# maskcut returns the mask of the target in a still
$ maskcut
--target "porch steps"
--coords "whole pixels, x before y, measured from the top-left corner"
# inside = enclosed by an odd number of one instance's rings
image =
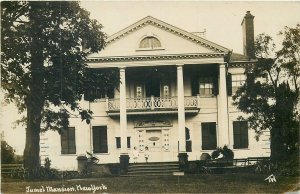
[[[138,163],[130,164],[129,167],[127,176],[150,176],[157,175],[155,176],[168,175],[172,175],[174,171],[175,172],[179,172],[179,167],[178,162],[153,162],[151,163]]]

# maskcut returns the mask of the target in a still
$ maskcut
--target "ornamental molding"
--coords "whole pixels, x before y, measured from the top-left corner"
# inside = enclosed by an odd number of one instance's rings
[[[130,56],[110,57],[105,57],[89,58],[87,61],[87,62],[92,63],[98,63],[117,62],[122,62],[141,61],[150,61],[165,60],[169,60],[188,59],[192,59],[211,58],[221,58],[225,56],[227,54],[225,53],[201,53],[197,54],[188,54],[168,55],[157,55],[137,56]]]
[[[173,126],[171,121],[167,120],[144,120],[142,121],[138,121],[134,123],[134,127],[137,128],[141,128],[158,127],[171,127]]]
[[[147,25],[151,25],[159,28],[172,33],[185,39],[213,50],[217,52],[224,52],[228,53],[230,50],[222,46],[207,40],[203,38],[176,27],[157,19],[150,16],[148,16],[124,29],[114,34],[107,39],[106,42],[107,45],[131,33],[136,31],[141,28]]]
[[[243,67],[252,66],[257,62],[255,61],[251,61],[253,62],[248,61],[245,61],[241,62],[231,62],[228,64],[229,68],[236,68]]]

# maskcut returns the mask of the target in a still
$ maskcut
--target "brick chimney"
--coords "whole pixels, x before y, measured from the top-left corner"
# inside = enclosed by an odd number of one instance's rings
[[[254,16],[249,12],[251,11],[247,11],[245,15],[241,24],[243,29],[243,54],[247,56],[251,59],[255,58],[254,43],[254,24],[253,19],[254,21]]]

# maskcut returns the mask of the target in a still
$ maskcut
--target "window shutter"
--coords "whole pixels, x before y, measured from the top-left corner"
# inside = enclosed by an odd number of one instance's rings
[[[249,141],[248,140],[248,125],[246,121],[245,121],[241,123],[241,140],[242,144],[241,147],[244,148],[248,148]]]
[[[69,145],[68,143],[69,150],[68,153],[71,154],[76,154],[76,150],[75,135],[75,128],[73,127],[71,128],[69,128],[68,131],[68,136],[69,134],[68,141]]]
[[[226,81],[227,83],[226,82],[227,87],[227,95],[230,96],[232,95],[232,75],[233,74],[229,73],[228,72]]]
[[[186,152],[192,152],[192,141],[191,140],[187,140],[186,143]]]
[[[234,141],[234,147],[235,149],[244,148],[248,148],[249,141],[248,138],[248,125],[247,121],[234,121],[233,123]]]
[[[67,154],[68,152],[68,147],[67,134],[67,130],[63,130],[65,131],[62,131],[61,136],[61,154]]]
[[[107,128],[105,127],[101,127],[100,134],[100,153],[106,153],[108,152],[107,139]]]
[[[248,86],[253,84],[255,82],[255,78],[253,73],[247,73],[246,76],[247,76],[246,81],[246,83]]]
[[[218,77],[214,77],[213,80],[213,86],[214,94],[216,97],[219,93],[218,82]]]
[[[197,96],[198,93],[199,95],[199,81],[195,76],[193,77],[192,78],[191,84],[192,96]]]
[[[131,138],[132,137],[127,137],[127,148],[131,148],[131,140],[130,142]]]
[[[211,150],[216,149],[217,145],[216,134],[216,123],[214,122],[210,122],[212,123],[202,123],[202,150]]]
[[[116,137],[116,148],[121,148],[121,141],[120,137]]]

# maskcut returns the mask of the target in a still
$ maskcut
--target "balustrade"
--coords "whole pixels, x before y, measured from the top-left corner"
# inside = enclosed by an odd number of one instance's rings
[[[176,109],[178,108],[178,104],[177,97],[164,98],[160,97],[151,97],[149,98],[128,98],[126,102],[127,107],[127,110],[155,110],[172,109]],[[184,106],[187,108],[198,108],[199,106],[199,97],[195,96],[186,96],[184,99]],[[107,106],[106,110],[109,111],[116,111],[120,110],[120,99],[106,99],[106,106]]]

